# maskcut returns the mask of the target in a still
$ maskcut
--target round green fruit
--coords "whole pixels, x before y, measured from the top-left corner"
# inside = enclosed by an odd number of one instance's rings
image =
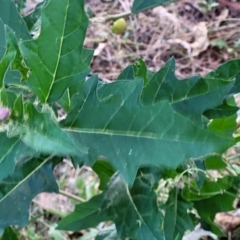
[[[112,33],[117,34],[121,34],[126,30],[127,26],[127,24],[124,18],[119,18],[121,19],[116,20],[111,27],[111,29]]]

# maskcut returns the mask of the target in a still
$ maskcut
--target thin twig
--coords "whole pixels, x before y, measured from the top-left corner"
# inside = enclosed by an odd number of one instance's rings
[[[77,196],[63,190],[59,189],[59,193],[62,195],[72,199],[81,203],[87,201]]]
[[[116,19],[127,17],[132,15],[131,11],[126,11],[128,12],[124,12],[119,14],[112,15],[108,15],[104,17],[98,17],[90,18],[91,23],[92,22],[96,22],[105,23],[103,22],[118,20]]]
[[[44,206],[44,204],[40,204],[42,203],[36,200],[34,200],[32,201],[46,211],[61,218],[65,217],[67,215],[55,209]],[[37,220],[37,218],[35,219],[34,217],[33,220],[30,221],[33,222]]]

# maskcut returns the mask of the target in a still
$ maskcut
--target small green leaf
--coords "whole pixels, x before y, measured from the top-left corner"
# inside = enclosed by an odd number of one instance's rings
[[[194,203],[194,207],[197,211],[202,220],[203,220],[209,224],[211,228],[210,231],[218,235],[219,236],[224,236],[224,235],[217,225],[214,223],[215,215],[220,212],[227,212],[233,210],[233,205],[234,199],[235,201],[236,192],[232,194],[226,193],[218,194],[210,198],[201,200],[202,201],[195,201]]]
[[[234,97],[233,96],[229,99],[229,102],[228,103],[228,99],[223,101],[223,103],[219,106],[209,110],[205,111],[204,114],[208,119],[219,118],[223,117],[227,117],[234,114],[238,111],[238,108],[235,104],[234,106],[231,99]]]
[[[42,10],[45,6],[48,1],[45,1],[38,3],[32,12],[23,18],[26,24],[29,31],[31,31],[34,25],[40,18]]]
[[[133,66],[134,68],[135,78],[143,78],[144,80],[144,86],[149,82],[148,75],[148,70],[146,64],[142,59],[138,59],[138,60]]]
[[[143,11],[147,10],[147,9],[156,7],[161,5],[165,5],[170,3],[176,0],[146,0],[148,1],[144,0],[134,0],[133,5],[131,11],[133,14]]]
[[[96,227],[100,222],[112,220],[104,213],[101,213],[100,210],[104,195],[102,194],[98,194],[100,195],[95,196],[86,202],[79,204],[75,206],[75,210],[70,214],[61,220],[59,224],[58,225],[57,229],[63,230],[74,231],[79,231],[83,229],[94,227]]]
[[[8,138],[4,132],[0,132],[0,145],[1,149],[0,154],[0,170],[1,168],[0,175],[0,181],[10,175],[14,173],[15,164],[21,161],[23,161],[30,158],[38,156],[38,154],[31,149],[26,146],[18,137]]]
[[[134,67],[135,66],[131,65],[127,67],[120,73],[120,74],[117,78],[117,80],[133,80],[135,78]]]
[[[15,34],[9,27],[5,25],[4,28],[4,37],[6,38],[4,42],[5,46],[4,47],[4,51],[5,49],[4,55],[0,63],[0,87],[8,86],[9,88],[9,84],[14,84],[23,85],[20,81],[21,79],[26,80],[27,76],[28,69],[23,65],[23,59],[20,52]],[[0,26],[4,25],[3,24],[3,23],[0,18]]]
[[[169,240],[182,239],[182,238],[184,234],[187,230],[193,230],[194,226],[188,212],[188,210],[192,208],[192,203],[186,201],[186,200],[182,199],[178,192],[179,192],[179,190],[175,188],[169,193],[169,197],[167,202],[164,207],[165,211],[164,224],[164,231],[166,240]]]
[[[11,225],[17,225],[21,227],[25,226],[28,222],[29,214],[28,210],[31,202],[34,197],[38,194],[42,192],[58,192],[58,187],[55,181],[52,170],[53,164],[50,160],[50,157],[45,159],[36,159],[21,161],[17,164],[14,173],[6,178],[0,182],[0,208],[1,216],[5,216],[0,218],[0,229],[3,229]],[[11,208],[9,206],[15,206]]]
[[[15,232],[11,227],[7,227],[4,231],[2,236],[1,239],[2,240],[18,240],[17,234]]]
[[[183,198],[189,201],[196,201],[204,199],[210,198],[216,195],[221,194],[232,186],[234,182],[234,178],[229,176],[226,177],[217,179],[217,181],[212,181],[206,180],[203,185],[201,189],[199,190],[197,186],[194,185],[194,182],[192,182],[190,186],[185,187],[182,191],[182,194]]]
[[[23,64],[23,58],[20,52],[16,37],[15,38],[15,34],[9,27],[5,27],[6,38],[7,46],[7,54],[15,55],[14,59],[11,66],[11,70],[17,70],[22,76],[22,80],[26,80],[27,78],[28,68],[24,65]],[[14,81],[11,79],[10,79],[5,82],[7,83],[16,83],[20,84],[20,81]]]
[[[4,86],[4,81],[6,77],[8,71],[13,60],[15,56],[15,53],[11,53],[13,54],[9,54],[5,56],[4,56],[0,63],[0,88],[3,88]]]
[[[112,167],[107,161],[103,160],[98,160],[93,164],[92,168],[97,174],[100,180],[99,190],[104,190],[107,185],[107,184],[112,176],[115,172],[115,171]]]
[[[15,115],[13,116],[19,120],[17,121],[23,121],[24,119],[24,114],[23,103],[23,99],[22,95],[19,95],[16,99],[14,103],[13,109],[13,113],[11,114]]]
[[[206,158],[204,162],[207,170],[216,170],[220,169],[225,168],[227,167],[227,163],[224,160],[220,155],[212,155],[214,156],[210,156]]]
[[[120,240],[120,238],[118,238],[116,228],[114,224],[111,225],[107,227],[105,227],[99,231],[98,235],[96,236],[95,240]]]
[[[15,102],[17,98],[16,94],[14,92],[6,90],[6,88],[2,88],[1,90],[0,88],[0,102],[1,106],[4,106],[10,108],[8,109],[13,109]]]
[[[3,57],[0,62],[0,88],[3,88],[4,86],[6,76],[9,69],[16,55],[16,53],[15,49],[13,49],[12,50],[11,45],[6,46],[7,43],[6,39],[4,42],[4,44],[5,46],[2,46],[5,51],[3,55]],[[4,27],[4,23],[3,23],[0,18],[0,26],[3,27]],[[5,29],[11,31],[7,26],[4,30],[5,32]],[[5,33],[4,36],[7,36]],[[9,48],[10,46],[10,50]],[[9,41],[9,38],[8,39]]]
[[[15,2],[11,0],[1,0],[0,3],[0,18],[3,22],[6,25],[11,28],[14,32],[18,40],[24,40],[29,39],[31,38],[24,21],[17,10]]]
[[[70,111],[70,105],[73,106],[74,104],[74,99],[75,101],[74,95],[79,93],[80,90],[85,80],[85,76],[84,79],[75,84],[71,86],[67,89],[62,97],[59,101],[59,104],[63,107],[66,112]],[[83,48],[82,55],[83,62],[88,66],[89,66],[93,56],[94,51],[90,49]]]
[[[150,171],[146,175],[140,172],[138,177],[136,178],[133,186],[129,190],[127,183],[123,181],[119,174],[115,174],[111,179],[106,190],[104,192],[104,201],[102,207],[102,212],[106,212],[107,215],[112,217],[117,229],[118,236],[141,240],[154,239],[163,240],[164,238],[162,226],[163,224],[163,214],[159,211],[157,203],[157,197],[153,189],[153,179],[155,179],[155,171],[152,175]]]
[[[232,133],[236,130],[237,126],[237,121],[236,123],[237,115],[238,114],[234,114],[232,115],[227,117],[217,118],[213,119],[210,123],[208,127],[208,129],[213,131],[214,132],[223,136],[225,136]]]

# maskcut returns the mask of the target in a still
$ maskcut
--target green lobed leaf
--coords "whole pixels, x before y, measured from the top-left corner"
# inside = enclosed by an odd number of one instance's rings
[[[100,194],[93,197],[89,200],[86,202],[79,204],[75,206],[75,210],[70,214],[61,220],[58,225],[57,229],[64,230],[75,231],[79,231],[83,229],[94,227],[96,227],[100,222],[107,221],[111,220],[112,219],[105,214],[106,213],[102,213],[101,214],[100,209],[104,196],[103,194]]]
[[[30,203],[34,197],[38,194],[42,192],[58,192],[58,187],[55,181],[52,171],[53,164],[50,160],[50,158],[42,159],[39,158],[26,161],[20,161],[16,166],[14,173],[1,181],[0,182],[0,208],[1,216],[5,216],[0,218],[0,229],[3,229],[11,225],[17,225],[21,227],[25,226],[27,224],[29,215],[29,210]],[[8,207],[13,206],[15,207]]]
[[[75,163],[85,163],[91,166],[100,155],[104,156],[110,163],[114,169],[118,169],[127,182],[132,184],[139,166],[151,165],[174,168],[190,159],[195,159],[210,155],[216,152],[221,153],[235,143],[232,134],[226,135],[194,125],[191,115],[191,107],[186,117],[173,109],[171,104],[165,99],[144,107],[140,99],[143,88],[143,79],[137,79],[133,81],[118,81],[108,84],[103,84],[99,83],[97,77],[94,76],[84,83],[79,93],[76,97],[75,105],[62,124],[66,127],[66,131],[73,137],[77,143],[85,146],[89,146],[89,154],[81,158],[74,158]],[[153,98],[150,93],[144,97]],[[186,86],[185,82],[182,87],[179,81],[179,88]],[[199,104],[194,106],[198,109]]]
[[[110,220],[115,222],[117,230],[117,235],[122,237],[127,236],[136,239],[145,239],[146,236],[152,236],[152,239],[163,239],[163,237],[160,230],[163,218],[162,214],[159,211],[157,203],[157,197],[153,189],[154,184],[159,180],[161,171],[156,168],[144,168],[139,171],[139,175],[135,181],[132,188],[128,188],[127,184],[122,180],[118,174],[115,174],[111,179],[106,189],[99,195],[92,198],[87,202],[76,205],[74,212],[69,215],[59,222],[58,229],[64,230],[77,231],[88,228],[97,226],[101,222]],[[117,236],[114,229],[104,229],[99,234],[97,239],[111,239]]]
[[[192,203],[185,200],[181,198],[179,194],[179,190],[175,188],[174,189],[170,191],[167,203],[165,205],[164,229],[165,237],[166,240],[173,240],[182,239],[182,238],[187,230],[193,230],[194,226],[188,212],[188,210],[192,208]]]
[[[51,0],[42,11],[41,18],[41,29],[40,36],[36,39],[20,42],[20,48],[30,70],[30,75],[28,81],[28,85],[37,96],[42,103],[58,101],[62,96],[68,87],[75,84],[89,73],[89,67],[85,65],[82,58],[82,49],[86,31],[88,24],[88,19],[84,11],[84,0],[63,0],[59,2],[58,0]]]
[[[152,168],[149,172],[140,172],[138,177],[135,180],[132,188],[129,188],[126,182],[121,178],[119,174],[115,174],[111,179],[106,190],[104,192],[104,201],[102,207],[102,212],[106,212],[107,215],[112,217],[117,229],[118,236],[123,237],[128,237],[132,239],[142,240],[149,239],[154,239],[161,240],[165,239],[163,233],[162,224],[163,226],[163,214],[159,211],[157,203],[157,197],[153,189],[153,185],[156,181],[155,180],[157,174],[159,180],[159,172],[151,172]]]
[[[150,8],[153,8],[158,6],[167,4],[172,2],[176,0],[147,0],[149,1],[143,0],[134,0],[133,5],[131,11],[133,14],[136,13],[146,10]]]
[[[205,111],[221,105],[227,95],[235,84],[235,77],[240,70],[240,61],[238,60],[227,62],[214,71],[204,77],[194,76],[188,79],[182,80],[177,79],[174,73],[175,69],[175,61],[172,57],[151,79],[145,87],[143,91],[142,98],[143,103],[147,105],[151,105],[156,102],[163,100],[168,100],[172,105],[175,110],[184,116],[188,117],[191,121],[200,126],[202,125],[202,116]]]

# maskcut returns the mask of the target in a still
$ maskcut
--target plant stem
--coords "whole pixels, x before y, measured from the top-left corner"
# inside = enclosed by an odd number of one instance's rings
[[[77,196],[63,190],[59,189],[59,193],[62,195],[72,199],[81,203],[87,201]]]
[[[104,17],[98,17],[90,18],[90,21],[93,22],[98,22],[103,23],[108,21],[117,20],[117,19],[127,17],[132,15],[131,11],[126,11],[128,12],[124,12],[119,14],[112,15],[108,15]]]

